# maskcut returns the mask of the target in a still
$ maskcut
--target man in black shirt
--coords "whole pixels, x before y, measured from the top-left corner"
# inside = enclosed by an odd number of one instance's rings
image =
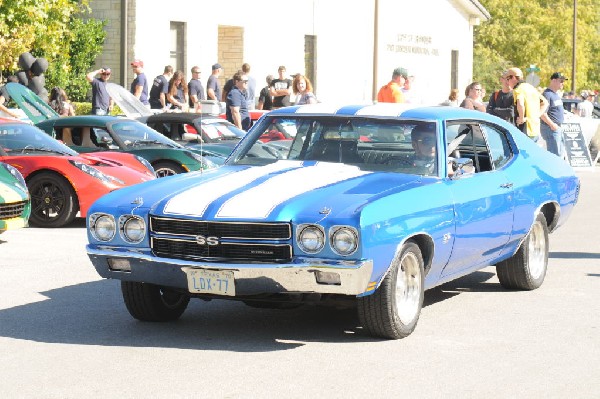
[[[270,93],[273,97],[273,104],[272,108],[275,109],[288,106],[290,105],[290,96],[292,93],[292,80],[284,77],[286,70],[286,66],[281,66],[278,68],[279,78],[272,80],[270,88]]]
[[[169,81],[173,75],[173,67],[169,65],[164,67],[164,71],[162,75],[158,75],[153,81],[149,96],[149,102],[152,109],[158,109],[165,110],[167,105],[166,95],[168,91],[168,85]]]
[[[500,78],[501,89],[491,94],[488,104],[486,108],[486,112],[505,120],[512,124],[515,124],[515,109],[516,111],[512,90],[509,86],[507,81],[503,75]]]
[[[272,97],[270,93],[270,88],[273,77],[271,74],[266,77],[267,86],[261,89],[259,94],[258,109],[261,110],[272,110]]]

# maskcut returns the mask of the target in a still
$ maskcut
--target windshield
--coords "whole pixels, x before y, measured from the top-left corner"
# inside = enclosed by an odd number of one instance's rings
[[[247,133],[244,131],[239,129],[235,126],[225,121],[219,120],[212,120],[208,121],[202,121],[202,127],[204,132],[208,137],[210,139],[215,141],[222,140],[238,140],[242,138]]]
[[[8,155],[26,154],[31,155],[35,154],[40,155],[48,155],[48,153],[74,156],[79,154],[48,135],[36,127],[25,124],[0,124],[0,151],[2,150]]]
[[[438,130],[435,122],[430,122],[337,116],[322,116],[316,117],[294,116],[292,117],[268,117],[252,129],[247,141],[234,152],[228,163],[248,165],[264,165],[281,159],[341,163],[355,165],[364,170],[375,171],[385,171],[426,175],[437,175],[437,164]],[[265,142],[265,135],[269,135],[269,140]]]
[[[136,121],[118,121],[110,125],[110,130],[121,139],[127,147],[148,146],[155,146],[175,148],[181,148],[182,146],[146,125]]]

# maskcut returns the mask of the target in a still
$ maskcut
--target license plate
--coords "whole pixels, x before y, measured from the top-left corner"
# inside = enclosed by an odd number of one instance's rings
[[[191,268],[186,270],[189,293],[204,293],[229,296],[235,296],[234,271],[220,271],[200,269],[195,269]]]

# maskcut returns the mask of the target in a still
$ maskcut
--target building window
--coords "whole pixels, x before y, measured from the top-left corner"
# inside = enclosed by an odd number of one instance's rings
[[[458,88],[458,61],[459,54],[458,50],[452,50],[451,53],[451,88],[453,89]]]
[[[184,50],[185,26],[185,22],[175,22],[171,21],[170,24],[170,64],[175,70],[185,70],[185,54]]]

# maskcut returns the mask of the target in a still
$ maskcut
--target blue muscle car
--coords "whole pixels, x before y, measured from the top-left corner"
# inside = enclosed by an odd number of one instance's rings
[[[412,334],[420,315],[425,290],[494,264],[503,287],[527,290],[538,288],[545,279],[549,247],[548,234],[564,222],[578,200],[579,181],[569,164],[538,146],[510,124],[484,113],[449,107],[410,107],[394,104],[335,107],[319,104],[273,110],[251,129],[219,169],[173,176],[119,190],[98,200],[89,211],[87,253],[101,277],[121,279],[124,301],[133,318],[149,321],[165,321],[179,318],[192,298],[240,300],[251,306],[288,307],[308,302],[346,300],[356,303],[360,322],[371,335],[394,339]],[[275,125],[295,128],[289,145],[274,150],[257,140]]]

